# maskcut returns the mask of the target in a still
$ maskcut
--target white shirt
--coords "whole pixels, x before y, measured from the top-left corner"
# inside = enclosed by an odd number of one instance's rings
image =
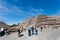
[[[31,30],[31,27],[28,27],[28,30]]]
[[[2,31],[5,29],[1,28],[1,32]]]

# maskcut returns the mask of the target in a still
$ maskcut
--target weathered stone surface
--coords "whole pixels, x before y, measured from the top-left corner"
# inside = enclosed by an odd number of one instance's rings
[[[29,26],[41,27],[48,28],[46,27],[51,27],[52,28],[53,26],[53,29],[56,25],[56,27],[60,26],[60,16],[49,16],[43,15],[39,15],[31,18],[29,18],[19,25],[18,26],[18,27],[22,27],[25,28]]]

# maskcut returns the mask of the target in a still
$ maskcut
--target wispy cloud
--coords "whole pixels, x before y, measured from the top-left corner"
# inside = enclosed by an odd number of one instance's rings
[[[4,16],[5,15],[6,16],[10,14],[11,16],[11,14],[15,15],[13,14],[18,15],[22,17],[25,17],[27,15],[31,16],[39,15],[39,14],[44,12],[44,10],[42,9],[36,9],[32,7],[29,8],[29,11],[27,11],[20,9],[15,5],[5,2],[1,2],[0,5],[0,15]],[[16,0],[16,1],[17,1],[18,0]],[[28,8],[27,7],[27,9],[28,9]],[[34,14],[35,14],[36,15],[34,15]]]
[[[44,12],[44,11],[43,9],[36,9],[36,8],[30,7],[30,8],[28,7],[25,9],[25,8],[21,9],[15,5],[12,4],[10,3],[8,3],[4,1],[0,1],[0,20],[4,20],[4,21],[7,21],[8,20],[12,22],[13,20],[16,20],[14,22],[23,21],[25,19],[29,17],[38,15]],[[16,0],[17,1],[17,0]],[[28,9],[28,10],[27,10]],[[26,10],[27,10],[27,11]]]
[[[39,15],[43,13],[44,13],[45,10],[43,9],[38,9],[31,7],[30,6],[29,11],[25,12],[29,15],[34,16]]]
[[[9,7],[8,8],[9,4],[5,2],[3,3],[2,1],[0,4],[0,16],[6,16],[5,17],[9,16],[9,13],[11,15],[12,13],[14,17],[14,14],[17,15],[23,16],[22,13],[25,12],[14,5],[12,5]],[[4,5],[4,3],[5,3],[5,4]],[[2,4],[3,4],[3,5],[2,6]],[[1,18],[2,17],[0,17],[0,18]]]

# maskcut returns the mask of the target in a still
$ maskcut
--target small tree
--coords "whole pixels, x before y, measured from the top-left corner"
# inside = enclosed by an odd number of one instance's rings
[[[14,25],[10,25],[10,27],[15,27],[19,25],[16,24],[12,24]]]

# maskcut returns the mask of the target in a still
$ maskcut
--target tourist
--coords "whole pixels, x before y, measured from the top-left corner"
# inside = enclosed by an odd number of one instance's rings
[[[18,30],[18,37],[20,37],[20,27]]]
[[[1,27],[0,29],[0,37],[1,35]]]
[[[4,29],[5,28],[1,28],[0,32],[1,30],[0,36],[3,36],[5,34]]]
[[[20,34],[22,32],[22,28],[20,28]]]
[[[7,29],[4,30],[6,35],[7,35]]]
[[[35,29],[32,25],[31,29],[32,31],[32,35],[34,35],[34,31]]]
[[[8,35],[11,33],[9,31],[6,27],[5,32],[5,34]]]
[[[35,35],[39,34],[38,33],[38,29],[39,28],[35,27]]]
[[[43,28],[43,27],[39,27],[41,28],[41,33]]]
[[[31,27],[28,27],[28,36],[31,36]]]

